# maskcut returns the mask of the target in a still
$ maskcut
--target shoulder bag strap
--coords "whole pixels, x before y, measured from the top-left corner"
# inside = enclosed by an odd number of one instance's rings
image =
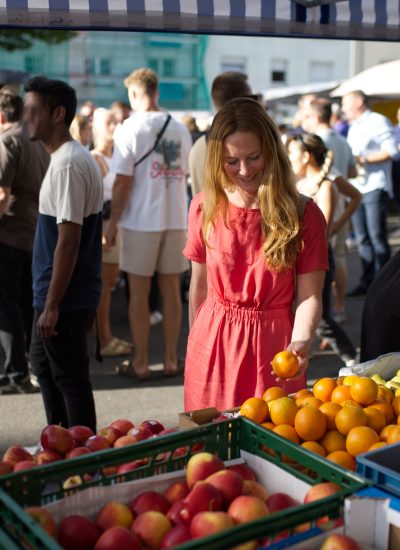
[[[134,164],[134,167],[136,167],[150,155],[157,147],[169,123],[171,119],[171,115],[169,114],[168,114],[164,124],[163,126],[157,135],[156,138],[155,142],[152,148],[144,155]]]

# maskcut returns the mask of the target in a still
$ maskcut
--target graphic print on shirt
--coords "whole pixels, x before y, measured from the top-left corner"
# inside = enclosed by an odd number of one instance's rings
[[[176,161],[181,159],[181,141],[169,140],[163,138],[154,151],[163,157],[163,162],[156,160],[152,162],[151,171],[150,175],[152,179],[164,178],[165,183],[167,187],[175,181],[180,181],[185,174],[185,173],[181,165],[176,163]]]

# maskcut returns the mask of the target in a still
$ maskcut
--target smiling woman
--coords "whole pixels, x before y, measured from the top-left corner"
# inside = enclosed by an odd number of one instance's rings
[[[271,361],[275,354],[285,349],[292,351],[299,359],[300,369],[295,378],[279,381],[289,392],[304,387],[310,347],[321,313],[321,291],[327,259],[324,218],[312,201],[305,203],[296,190],[291,167],[277,128],[261,106],[255,100],[242,98],[228,102],[216,115],[209,135],[204,193],[196,195],[190,207],[188,238],[184,253],[192,262],[192,277],[189,296],[190,330],[185,369],[185,410],[214,406],[223,409],[240,405],[249,397],[261,397],[267,388],[278,384],[271,368]],[[291,308],[296,295],[295,317]]]

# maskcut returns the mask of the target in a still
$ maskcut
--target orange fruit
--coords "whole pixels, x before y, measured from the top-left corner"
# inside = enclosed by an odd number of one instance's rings
[[[289,397],[283,397],[270,401],[268,405],[272,422],[276,425],[284,424],[288,424],[294,426],[294,422],[295,418],[298,408],[295,402]]]
[[[355,380],[354,380],[350,387],[351,399],[365,406],[371,404],[377,399],[378,395],[378,385],[375,381],[368,377],[359,377]]]
[[[291,396],[295,401],[300,398],[302,397],[309,396],[313,396],[313,395],[312,391],[306,388],[304,388],[291,395]]]
[[[372,445],[369,449],[369,451],[375,450],[383,447],[387,446],[387,443],[383,441],[380,441]]]
[[[373,429],[379,434],[383,429],[386,425],[386,420],[385,416],[382,411],[373,407],[366,407],[363,412],[368,416],[367,425]]]
[[[300,398],[296,400],[296,405],[300,408],[307,406],[311,406],[315,408],[319,408],[322,404],[321,400],[311,395],[312,396],[305,396]]]
[[[288,378],[295,376],[299,369],[299,363],[296,355],[291,352],[286,350],[287,351],[282,351],[276,354],[272,360],[271,364],[274,372],[278,377],[283,379]]]
[[[276,426],[272,431],[293,442],[293,443],[300,444],[300,439],[296,431],[293,426],[285,424],[281,424],[281,425]]]
[[[383,428],[383,429],[380,433],[380,438],[383,442],[387,442],[390,432],[397,426],[394,424],[390,424]]]
[[[326,452],[323,446],[319,443],[315,441],[305,441],[300,445],[304,448],[321,456],[325,457],[326,453]]]
[[[327,429],[329,430],[336,429],[335,419],[336,415],[339,411],[342,408],[340,404],[331,402],[326,402],[328,403],[323,403],[319,408],[320,411],[325,415],[327,423]]]
[[[326,459],[331,461],[341,466],[350,470],[355,471],[356,469],[356,463],[354,458],[347,451],[343,450],[338,450],[327,454]]]
[[[288,395],[286,391],[282,388],[279,386],[272,386],[267,389],[264,393],[262,399],[266,401],[268,403],[273,400],[281,397],[285,397]]]
[[[377,433],[371,428],[367,426],[357,426],[351,430],[347,436],[346,441],[346,449],[348,453],[354,457],[358,456],[359,454],[364,453],[368,451],[372,445],[379,442],[379,437]]]
[[[351,406],[356,407],[361,409],[364,408],[360,404],[353,400],[349,399],[350,400],[345,400],[341,402],[341,405],[342,407],[347,406]]]
[[[358,375],[354,374],[352,374],[345,376],[343,379],[343,385],[350,386],[351,386],[354,381],[358,378]]]
[[[388,402],[381,398],[379,398],[368,406],[373,407],[374,407],[380,410],[383,412],[386,418],[387,423],[390,424],[392,421],[394,417],[392,406]]]
[[[319,442],[325,450],[327,454],[340,450],[345,450],[346,446],[346,440],[345,436],[336,430],[331,430],[327,432]]]
[[[343,376],[336,378],[336,382],[338,386],[340,385],[344,385],[343,384],[345,377]]]
[[[332,392],[331,397],[331,401],[337,403],[341,403],[341,402],[346,400],[351,399],[350,388],[349,386],[341,385],[342,386],[337,386]]]
[[[332,392],[337,386],[336,381],[330,378],[321,378],[314,383],[313,388],[313,393],[315,397],[319,399],[323,402],[329,402],[331,397]]]
[[[399,417],[400,413],[400,396],[396,397],[395,397],[391,403],[393,411],[394,414],[396,418]]]
[[[240,415],[245,417],[257,423],[261,423],[265,421],[268,416],[268,405],[263,399],[256,397],[251,397],[246,400],[242,405],[240,409]]]
[[[400,414],[397,419],[397,424],[400,425]]]
[[[275,426],[276,425],[272,422],[266,421],[268,422],[264,422],[261,424],[264,428],[272,430]]]
[[[378,397],[385,399],[387,402],[392,403],[395,397],[392,391],[388,388],[384,386],[380,385],[378,387]]]
[[[400,426],[398,425],[397,425],[389,432],[388,436],[387,441],[388,444],[392,444],[400,441]]]
[[[336,428],[341,434],[346,435],[354,428],[360,426],[367,426],[368,418],[366,414],[363,410],[356,407],[350,406],[346,406],[341,409],[337,414],[335,420]]]
[[[296,414],[294,426],[297,433],[301,439],[309,441],[315,441],[320,439],[324,434],[326,430],[326,419],[323,413],[317,408],[311,406],[307,406],[300,409]]]

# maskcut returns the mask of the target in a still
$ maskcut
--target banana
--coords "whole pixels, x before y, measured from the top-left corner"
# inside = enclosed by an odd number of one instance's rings
[[[400,376],[398,375],[397,375],[391,379],[391,381],[396,383],[400,383]]]
[[[378,374],[375,374],[370,377],[370,378],[375,381],[378,385],[386,385],[386,380],[382,378],[383,377]]]
[[[394,382],[391,380],[386,383],[386,387],[390,389],[396,390],[400,388],[400,383]]]

